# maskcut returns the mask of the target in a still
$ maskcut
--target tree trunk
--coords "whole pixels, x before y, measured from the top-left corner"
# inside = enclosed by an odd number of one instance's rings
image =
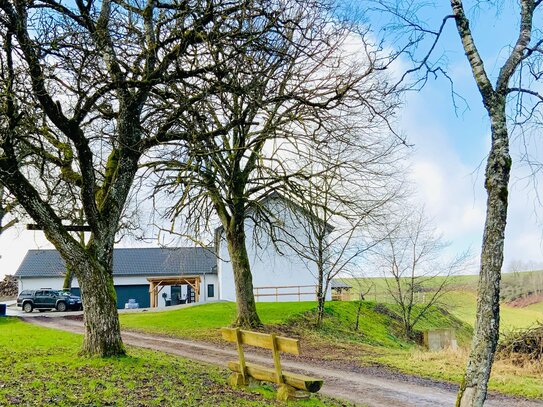
[[[73,275],[73,271],[72,266],[71,266],[67,264],[66,267],[66,272],[65,277],[63,283],[63,290],[70,290],[72,285]]]
[[[495,101],[493,108],[489,109],[492,123],[492,144],[486,167],[485,187],[487,191],[487,209],[482,248],[476,319],[471,351],[464,378],[459,391],[457,402],[457,406],[462,407],[483,406],[487,391],[487,385],[491,371],[493,359],[499,336],[499,306],[500,284],[508,201],[508,186],[510,174],[511,162],[505,112],[505,98],[500,98]]]
[[[241,220],[231,225],[231,230],[226,231],[226,235],[229,254],[232,264],[236,291],[237,313],[237,318],[234,324],[241,327],[254,328],[262,325],[256,310],[256,305],[253,290],[252,276],[246,246],[245,234],[243,220]]]
[[[322,269],[322,265],[319,265],[319,273],[317,289],[317,298],[318,302],[317,315],[316,325],[321,326],[324,315],[325,297],[324,286],[323,282],[324,278],[324,274]]]
[[[76,271],[81,291],[81,295],[84,307],[84,316],[85,336],[81,354],[87,356],[107,357],[124,355],[125,351],[121,337],[117,308],[117,303],[112,274],[112,270],[104,267],[96,261],[87,260],[76,265],[70,264],[71,268]]]
[[[359,330],[359,325],[361,312],[362,306],[362,301],[364,301],[364,297],[362,293],[360,295],[360,300],[359,298],[357,309],[355,323],[355,331],[358,332]]]

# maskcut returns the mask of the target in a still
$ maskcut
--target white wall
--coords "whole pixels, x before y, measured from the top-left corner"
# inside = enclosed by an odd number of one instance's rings
[[[62,289],[64,281],[64,277],[46,277],[34,278],[24,277],[19,280],[19,291],[26,289],[39,289],[41,288]],[[140,285],[149,284],[146,276],[136,277],[114,277],[114,285]],[[76,288],[80,287],[75,276],[72,282],[72,287]]]
[[[42,288],[62,289],[64,278],[62,277],[51,277],[47,278],[27,278],[19,279],[18,283],[19,285],[19,293],[24,290],[34,290]]]
[[[316,296],[317,272],[316,265],[312,262],[305,261],[286,245],[280,246],[281,254],[277,251],[270,238],[265,234],[260,234],[257,240],[253,239],[254,224],[252,220],[247,220],[246,224],[247,248],[253,279],[253,287],[309,286],[300,288],[301,292],[310,292],[310,295],[304,295],[300,297],[301,301],[316,301]],[[224,235],[220,241],[218,265],[220,288],[220,299],[225,300],[235,301],[235,289],[232,266],[229,257]],[[276,289],[257,290],[264,294],[275,294],[270,296],[255,297],[257,302],[292,301],[298,301],[298,288],[278,288],[277,292],[285,294],[293,294],[275,297]],[[293,224],[288,225],[289,221],[287,216],[286,222],[291,234],[295,235],[299,241],[307,240],[302,231]],[[327,301],[331,299],[330,288],[326,295]]]
[[[219,300],[219,282],[217,274],[207,274],[201,276],[201,286],[200,290],[201,290],[199,301],[200,302],[215,301]],[[207,284],[214,284],[214,297],[210,298],[207,297]]]

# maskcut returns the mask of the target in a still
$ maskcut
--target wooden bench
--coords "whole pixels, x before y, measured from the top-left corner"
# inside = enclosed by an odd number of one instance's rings
[[[223,339],[230,342],[235,342],[237,346],[239,361],[229,362],[228,366],[233,372],[229,379],[229,383],[235,387],[248,385],[250,378],[260,381],[268,381],[278,384],[277,398],[284,401],[292,399],[309,397],[309,393],[316,393],[322,386],[323,380],[303,375],[282,371],[280,359],[280,352],[300,355],[300,349],[299,340],[274,335],[242,330],[238,328],[222,328]],[[243,348],[243,344],[272,350],[274,368],[262,366],[250,363],[246,363]]]

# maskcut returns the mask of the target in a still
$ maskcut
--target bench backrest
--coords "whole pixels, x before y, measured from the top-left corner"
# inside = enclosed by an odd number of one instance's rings
[[[300,354],[300,349],[299,340],[295,339],[278,336],[256,332],[241,330],[239,330],[239,337],[241,344],[243,344],[257,347],[274,350],[274,338],[276,345],[276,350],[280,352],[298,355]],[[221,330],[223,339],[230,342],[238,342],[238,330],[234,328],[222,328]]]

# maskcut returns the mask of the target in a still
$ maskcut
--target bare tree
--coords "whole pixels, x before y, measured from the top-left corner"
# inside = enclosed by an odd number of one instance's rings
[[[409,338],[414,338],[414,328],[417,324],[429,311],[434,306],[438,305],[441,298],[447,291],[450,281],[450,277],[466,269],[468,253],[463,253],[446,262],[443,261],[444,251],[448,246],[427,219],[423,209],[406,214],[396,222],[385,224],[386,236],[381,244],[377,245],[372,251],[372,258],[374,263],[384,276],[388,293],[398,307],[402,318],[404,334]]]
[[[211,139],[196,138],[188,145],[174,150],[170,156],[153,161],[152,165],[162,177],[161,187],[178,197],[169,216],[180,219],[184,228],[193,238],[210,232],[210,222],[215,214],[224,230],[234,273],[238,312],[236,324],[255,327],[261,323],[256,311],[250,266],[247,254],[245,222],[251,217],[260,225],[274,220],[261,204],[271,193],[280,192],[288,197],[290,191],[302,188],[311,175],[299,164],[327,124],[342,118],[336,112],[357,109],[369,123],[381,123],[392,113],[397,101],[388,91],[386,81],[379,81],[381,66],[378,49],[371,46],[366,37],[358,38],[365,45],[366,57],[363,63],[356,63],[346,49],[345,44],[352,34],[347,27],[337,22],[324,1],[293,1],[268,4],[274,13],[261,19],[239,14],[233,24],[257,32],[250,41],[219,47],[213,43],[207,44],[209,58],[215,61],[217,69],[207,71],[204,80],[186,85],[206,89],[192,103],[192,109],[177,115],[176,119],[180,126],[194,129],[195,134],[217,132],[230,127]],[[164,110],[179,106],[180,99],[175,91],[161,94]]]
[[[441,75],[450,81],[454,104],[459,96],[455,91],[453,79],[448,73],[438,44],[449,23],[453,21],[487,114],[491,129],[491,148],[486,162],[485,183],[487,194],[487,208],[482,247],[475,330],[465,375],[458,395],[457,406],[482,406],[487,395],[487,387],[499,334],[499,306],[501,273],[509,191],[508,190],[512,160],[509,152],[511,133],[516,127],[522,130],[539,121],[539,110],[543,96],[539,93],[537,84],[541,76],[541,29],[534,25],[534,14],[541,6],[541,1],[523,0],[511,5],[515,10],[506,15],[519,16],[516,37],[501,47],[499,68],[494,79],[487,67],[496,65],[492,62],[485,65],[470,28],[471,20],[466,14],[463,0],[454,0],[450,2],[452,13],[443,17],[438,27],[430,29],[420,16],[424,6],[422,2],[410,2],[379,0],[373,3],[381,16],[385,13],[392,18],[394,40],[398,47],[397,55],[404,55],[414,64],[401,76],[400,83],[405,85],[406,81],[415,78],[410,87],[419,90],[431,79]],[[473,1],[473,7],[495,7],[500,10],[500,2],[483,2]]]
[[[177,128],[172,133],[164,118],[150,115],[150,96],[175,79],[188,80],[206,67],[201,63],[196,71],[183,57],[189,54],[193,58],[198,44],[239,34],[239,27],[228,26],[228,16],[235,12],[244,12],[250,2],[199,0],[162,3],[153,1],[139,2],[79,0],[69,3],[53,0],[38,0],[33,2],[0,0],[0,28],[4,42],[2,61],[3,110],[0,119],[0,181],[44,232],[76,275],[80,285],[84,306],[85,334],[82,353],[88,355],[110,356],[123,354],[112,273],[113,245],[142,154],[172,139],[192,139],[193,131]],[[64,222],[66,212],[75,214],[77,209],[63,198],[70,188],[84,212],[90,235],[88,242],[84,245],[69,233]]]
[[[309,270],[314,271],[317,284],[317,326],[322,323],[326,298],[332,280],[340,274],[352,274],[362,255],[378,243],[378,239],[374,239],[373,229],[382,223],[393,203],[400,199],[403,183],[401,177],[401,158],[398,147],[402,144],[393,133],[374,130],[373,134],[356,138],[356,143],[328,140],[325,145],[317,144],[313,154],[308,154],[308,166],[313,174],[307,184],[298,191],[298,195],[291,200],[292,204],[287,216],[291,217],[290,230],[284,228],[285,222],[279,222],[274,233],[275,240],[293,249],[297,255],[305,261]],[[357,133],[362,132],[366,124],[362,123],[351,123],[352,127],[337,129],[342,133],[350,132]]]

